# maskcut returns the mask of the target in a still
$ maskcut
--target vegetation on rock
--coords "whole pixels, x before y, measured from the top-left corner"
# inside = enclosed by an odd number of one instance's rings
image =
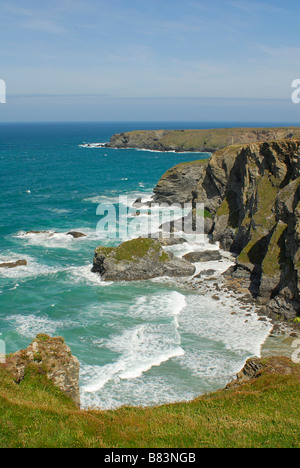
[[[168,171],[159,181],[154,191],[156,202],[163,202],[167,199],[181,202],[204,203],[205,208],[211,215],[214,221],[207,224],[213,241],[220,242],[222,248],[238,255],[237,263],[245,273],[245,279],[250,280],[249,289],[258,300],[267,306],[266,313],[271,313],[274,305],[276,310],[275,314],[289,320],[294,320],[300,313],[300,253],[299,245],[300,235],[300,140],[289,140],[254,143],[247,145],[236,145],[216,151],[205,165],[196,161],[187,166],[177,166]]]
[[[228,146],[263,141],[267,141],[291,138],[300,138],[300,128],[294,127],[289,128],[245,128],[203,129],[181,130],[135,131],[113,135],[107,146],[117,148],[142,148],[161,151],[190,151],[213,152]]]
[[[195,271],[195,267],[185,260],[175,257],[172,253],[168,253],[163,250],[162,243],[150,238],[138,238],[123,243],[116,247],[101,247],[96,248],[92,272],[100,274],[103,280],[116,281],[128,281],[149,279],[160,276],[189,276],[193,275]]]

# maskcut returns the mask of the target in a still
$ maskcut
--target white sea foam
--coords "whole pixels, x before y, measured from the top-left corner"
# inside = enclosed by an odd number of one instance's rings
[[[14,268],[0,268],[0,277],[16,279],[24,279],[28,278],[41,276],[58,273],[59,271],[63,271],[63,267],[51,267],[51,266],[39,263],[34,257],[28,255],[18,254],[14,252],[8,252],[4,255],[0,255],[0,263],[5,263],[14,262],[20,259],[23,259],[27,261],[27,265],[21,266]]]
[[[243,366],[247,358],[254,355],[260,356],[261,346],[272,328],[271,322],[261,321],[257,315],[255,306],[242,303],[239,296],[235,296],[230,292],[221,294],[218,301],[214,288],[208,283],[207,291],[203,295],[198,292],[182,294],[175,291],[139,296],[127,312],[127,316],[143,323],[114,336],[100,345],[119,355],[116,360],[101,367],[83,365],[81,377],[83,382],[82,395],[82,404],[86,407],[94,404],[102,408],[114,408],[126,403],[136,405],[158,404],[181,400],[188,400],[202,393],[212,391],[225,385]],[[149,376],[148,371],[154,367],[170,362],[170,358],[177,371],[176,375],[158,379],[156,374]],[[191,384],[191,378],[199,379],[196,387]],[[186,384],[181,375],[190,375]],[[153,385],[157,386],[155,396],[151,389]]]
[[[116,352],[122,353],[120,358],[115,362],[96,369],[93,368],[93,373],[97,377],[92,379],[93,381],[83,387],[83,392],[96,392],[102,389],[106,383],[113,378],[126,379],[133,379],[141,377],[143,373],[149,371],[153,366],[158,366],[163,362],[175,357],[181,356],[185,353],[182,348],[171,340],[166,334],[167,330],[169,333],[172,331],[160,326],[156,328],[148,325],[141,325],[125,332],[121,335],[113,337],[106,346],[110,349]],[[178,337],[175,336],[175,342]]]
[[[226,294],[222,293],[217,301],[215,290],[200,296],[191,294],[187,298],[187,309],[189,313],[183,313],[180,317],[180,326],[183,334],[196,338],[203,344],[198,348],[194,346],[185,348],[186,352],[184,359],[180,361],[182,366],[190,369],[197,375],[208,378],[218,379],[222,376],[228,380],[228,376],[239,371],[246,359],[251,356],[260,356],[261,346],[268,336],[272,328],[272,324],[268,321],[260,321],[256,311],[256,307],[239,302],[239,297],[234,296],[230,293]]]
[[[105,148],[107,143],[84,143],[80,145],[77,146],[81,147],[86,148],[92,148],[90,149],[97,148]]]
[[[152,405],[158,405],[164,403],[173,403],[178,401],[178,388],[170,382],[169,377],[163,374],[159,375],[152,375],[148,379],[146,373],[141,378],[124,380],[116,378],[102,388],[101,392],[87,393],[81,393],[81,403],[83,408],[100,408],[104,410],[109,409],[114,409],[124,405],[129,406],[137,405],[141,407]],[[190,400],[194,397],[194,393],[189,388],[187,383],[184,394],[180,393],[180,400]]]
[[[91,380],[84,385],[82,389],[83,393],[88,393],[99,392],[107,383],[113,379],[137,379],[153,367],[158,366],[172,358],[183,356],[184,352],[180,344],[180,335],[178,331],[178,317],[185,305],[185,300],[182,294],[175,292],[159,294],[156,301],[154,296],[139,298],[129,311],[129,315],[145,320],[143,324],[126,330],[121,334],[110,337],[105,344],[106,348],[120,355],[117,360],[102,367],[97,366],[85,369],[84,381]],[[161,317],[170,318],[163,323],[157,320],[159,311]]]
[[[159,150],[153,150],[145,148],[124,148],[138,151],[149,152],[165,154],[166,153],[185,154],[210,154],[202,151],[183,151],[167,150],[169,151],[163,150],[165,151]]]
[[[85,198],[83,201],[92,203],[97,204],[103,203],[114,204],[118,204],[120,200],[120,196],[122,196],[119,193],[114,196],[115,195],[106,196],[108,195],[97,195],[90,197]],[[127,197],[128,203],[130,207],[134,202],[135,202],[137,198],[141,197],[142,199],[142,203],[145,203],[151,200],[152,200],[153,193],[152,191],[146,192],[142,192],[134,191],[132,192],[128,192],[127,194],[123,195],[123,197]],[[127,178],[123,178],[122,180],[128,180]]]
[[[81,232],[87,237],[74,238],[66,232],[46,231],[42,231],[38,233],[21,231],[16,234],[15,237],[22,240],[26,242],[30,245],[39,246],[43,246],[47,248],[64,249],[77,249],[79,244],[86,240],[90,233],[91,232],[84,229],[75,229]]]
[[[75,267],[69,267],[66,271],[70,280],[74,284],[85,284],[89,286],[108,286],[114,283],[103,280],[102,282],[100,275],[92,272],[93,264],[88,264],[83,266]]]
[[[64,327],[63,322],[54,321],[49,318],[45,316],[38,316],[34,314],[25,315],[19,314],[11,315],[5,318],[6,321],[13,325],[14,330],[23,337],[27,339],[33,339],[37,334],[42,333],[53,335],[57,332],[57,330]]]

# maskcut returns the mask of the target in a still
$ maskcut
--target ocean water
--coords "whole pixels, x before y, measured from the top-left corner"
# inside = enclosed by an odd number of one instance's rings
[[[145,128],[175,128],[173,123],[140,123],[0,124],[0,208],[0,263],[26,258],[28,265],[14,269],[0,269],[0,339],[5,342],[7,354],[26,347],[38,333],[63,336],[80,362],[81,401],[83,407],[115,408],[124,405],[148,405],[187,400],[222,387],[239,371],[248,357],[260,354],[261,347],[272,326],[267,322],[259,321],[254,306],[242,307],[239,299],[228,292],[216,300],[214,287],[220,274],[232,264],[233,259],[226,252],[222,261],[196,265],[197,271],[215,269],[214,278],[199,290],[191,288],[186,279],[157,278],[153,280],[128,283],[103,282],[99,276],[91,272],[94,250],[99,245],[114,245],[118,242],[106,238],[105,233],[96,229],[99,219],[97,208],[100,203],[117,203],[120,195],[135,199],[140,196],[148,200],[157,181],[166,170],[178,163],[208,157],[198,153],[159,153],[148,151],[83,148],[82,143],[106,143],[114,133]],[[194,250],[219,249],[204,239],[204,244],[189,243],[167,248],[179,256]],[[71,230],[81,231],[87,236],[76,239],[66,234]],[[177,123],[176,128],[200,128],[199,124]],[[30,231],[49,231],[39,234],[25,234]]]

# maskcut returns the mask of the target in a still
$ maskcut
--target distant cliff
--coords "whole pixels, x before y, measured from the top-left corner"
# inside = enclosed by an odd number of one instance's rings
[[[244,145],[235,145],[216,151],[209,160],[181,164],[169,170],[160,180],[154,190],[156,202],[203,202],[210,216],[207,220],[206,229],[214,241],[220,242],[222,248],[237,254],[237,265],[225,274],[228,278],[241,280],[264,307],[266,313],[289,320],[293,320],[300,315],[300,251],[299,247],[300,229],[300,140],[292,140],[274,141]]]
[[[294,127],[288,128],[245,128],[211,129],[179,130],[138,131],[117,134],[112,136],[110,142],[105,146],[113,148],[133,148],[146,149],[160,151],[193,152],[213,152],[230,145],[285,139],[300,138],[300,128]]]

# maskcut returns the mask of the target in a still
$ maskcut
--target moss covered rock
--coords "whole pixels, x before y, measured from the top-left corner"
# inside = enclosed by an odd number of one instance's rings
[[[95,254],[93,268],[92,272],[100,274],[102,279],[108,281],[123,281],[142,280],[162,276],[189,276],[193,275],[195,271],[195,267],[189,262],[174,256],[173,254],[165,252],[159,242],[153,239],[147,238],[138,238],[123,243],[116,247],[99,247],[95,250]]]

